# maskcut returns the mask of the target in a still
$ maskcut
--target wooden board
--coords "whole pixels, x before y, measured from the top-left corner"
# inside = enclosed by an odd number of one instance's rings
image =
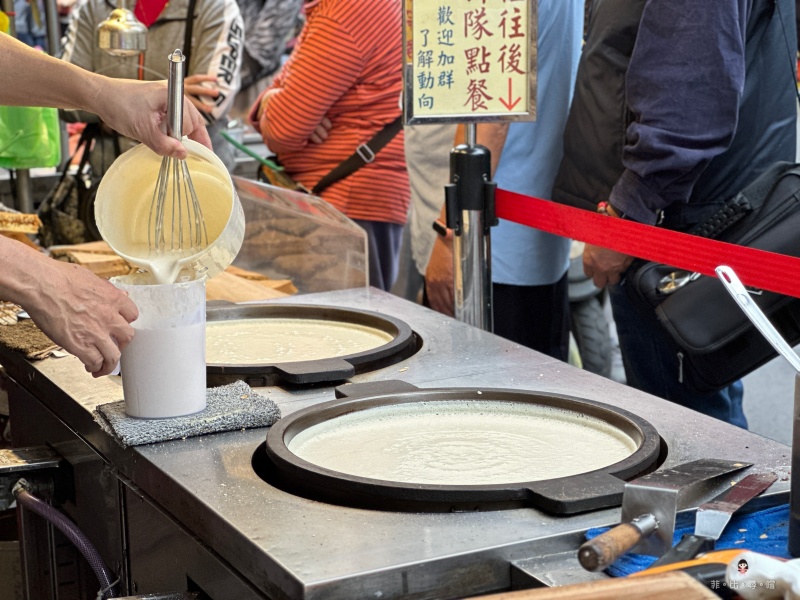
[[[226,270],[226,272],[246,280],[259,282],[263,285],[270,287],[287,295],[291,295],[297,293],[297,289],[290,279],[271,279],[262,274],[247,270],[231,265]]]
[[[222,300],[232,302],[239,302],[263,300],[286,297],[288,294],[272,287],[268,282],[248,280],[226,271],[206,281],[206,294],[207,300]]]
[[[226,271],[209,280],[206,286],[207,300],[223,300],[231,302],[243,302],[279,298],[296,293],[297,289],[289,279],[273,280],[261,274],[229,265]],[[137,269],[115,254],[105,241],[98,241],[81,244],[52,247],[49,251],[54,258],[78,264],[87,268],[99,276],[109,278],[133,272]]]
[[[105,241],[96,241],[79,244],[54,246],[50,247],[50,252],[52,256],[57,258],[70,252],[77,251],[85,253],[116,254]]]
[[[85,267],[100,277],[108,279],[112,277],[129,274],[135,270],[128,262],[114,254],[106,254],[90,253],[78,251],[73,251],[63,257],[69,262],[75,263]]]
[[[601,580],[566,586],[517,591],[476,597],[475,600],[655,600],[719,600],[719,596],[710,589],[687,574],[677,571],[657,575],[632,578],[624,578]]]

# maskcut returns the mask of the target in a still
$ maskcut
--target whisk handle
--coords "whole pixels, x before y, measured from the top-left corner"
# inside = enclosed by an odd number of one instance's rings
[[[183,104],[184,100],[184,71],[185,57],[179,48],[168,56],[169,63],[168,80],[167,132],[168,135],[181,141],[182,137]]]

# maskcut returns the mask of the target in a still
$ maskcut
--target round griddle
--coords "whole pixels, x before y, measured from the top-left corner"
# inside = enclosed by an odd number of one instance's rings
[[[559,394],[518,390],[457,388],[451,389],[421,389],[399,380],[341,386],[336,390],[338,399],[299,411],[279,420],[268,432],[266,442],[254,453],[253,466],[258,475],[271,484],[292,493],[314,499],[351,506],[389,510],[442,512],[472,510],[494,510],[502,508],[534,507],[555,514],[569,514],[620,505],[625,481],[656,469],[666,456],[666,448],[654,427],[643,419],[627,411],[601,403]],[[288,448],[291,441],[297,434],[320,423],[353,412],[391,405],[433,401],[460,401],[524,403],[569,411],[597,419],[627,435],[637,447],[627,458],[604,468],[570,476],[529,482],[483,485],[442,485],[407,483],[360,477],[324,468],[301,459]]]
[[[327,306],[282,304],[248,305],[227,305],[209,306],[207,310],[207,322],[248,319],[289,319],[330,321],[367,327],[391,335],[391,341],[370,350],[339,357],[302,361],[249,364],[207,364],[207,385],[220,385],[241,379],[254,387],[288,384],[299,385],[340,382],[356,374],[382,368],[404,360],[418,351],[422,343],[407,323],[393,317],[368,311]]]

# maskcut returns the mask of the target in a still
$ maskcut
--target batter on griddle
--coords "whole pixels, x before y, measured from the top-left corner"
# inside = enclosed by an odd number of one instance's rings
[[[393,337],[384,331],[356,324],[318,319],[269,318],[265,319],[247,319],[207,322],[206,341],[207,362],[211,364],[258,364],[316,360],[344,356],[374,349],[391,341]]]
[[[397,482],[425,484],[482,485],[532,481],[574,475],[609,466],[631,455],[637,448],[636,443],[623,432],[598,419],[575,412],[544,407],[532,404],[466,400],[420,402],[379,407],[340,416],[302,431],[291,440],[288,448],[299,457],[313,464],[346,474]]]

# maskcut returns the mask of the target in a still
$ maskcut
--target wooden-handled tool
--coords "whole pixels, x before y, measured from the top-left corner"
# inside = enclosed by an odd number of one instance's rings
[[[728,486],[727,475],[749,467],[753,463],[748,463],[710,459],[700,459],[655,472],[627,483],[624,490],[620,525],[584,543],[578,551],[578,560],[586,570],[596,571],[605,569],[623,554],[632,549],[642,554],[661,556],[671,547],[677,511],[694,506],[718,492],[721,485]]]
[[[645,514],[633,519],[630,523],[622,523],[605,533],[593,539],[586,542],[580,547],[578,555],[579,561],[584,568],[590,571],[596,571],[604,569],[617,560],[621,555],[658,529],[659,524],[654,514]]]

